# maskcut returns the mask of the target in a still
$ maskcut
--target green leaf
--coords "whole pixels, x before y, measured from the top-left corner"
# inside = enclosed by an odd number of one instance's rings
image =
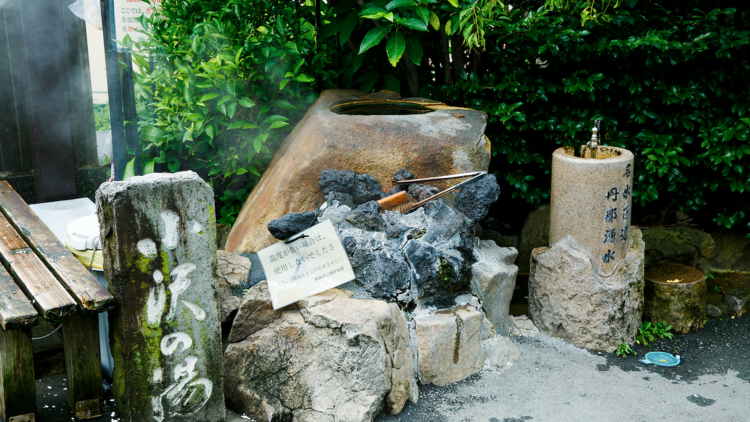
[[[414,18],[409,18],[407,19],[397,19],[397,23],[407,27],[411,29],[422,31],[428,31],[426,24],[422,21],[418,19]]]
[[[155,169],[156,159],[152,159],[143,165],[143,175],[155,173]]]
[[[359,21],[359,17],[356,11],[349,14],[344,20],[341,25],[340,29],[339,36],[340,45],[342,46],[347,42],[350,37],[352,32],[358,23]]]
[[[215,135],[214,129],[212,125],[210,125],[206,127],[206,133],[208,137],[213,139]]]
[[[421,6],[416,8],[416,13],[419,17],[425,24],[426,25],[429,23],[430,19],[430,12],[427,7],[423,6]]]
[[[231,119],[234,115],[236,111],[237,107],[237,102],[235,101],[231,101],[227,106],[227,116]]]
[[[121,180],[125,180],[131,177],[135,177],[134,167],[135,157],[129,161],[126,165],[123,175],[123,179]]]
[[[227,130],[231,130],[240,128],[244,128],[245,125],[249,123],[248,122],[244,120],[239,120],[230,124],[227,128]]]
[[[227,102],[228,101],[232,100],[234,98],[230,95],[225,95],[217,102],[217,106]]]
[[[418,39],[414,36],[410,36],[406,38],[406,52],[411,60],[415,65],[420,65],[423,54],[423,50],[421,44]]]
[[[219,96],[219,94],[217,93],[210,93],[202,96],[199,100],[199,102],[203,102],[208,101],[215,98]]]
[[[298,82],[305,83],[314,82],[315,80],[316,79],[312,77],[305,74],[301,74],[294,78],[294,80]]]
[[[359,54],[360,54],[375,46],[383,39],[385,35],[391,31],[392,26],[388,25],[384,25],[371,29],[365,36],[361,44]]]
[[[399,7],[415,7],[416,3],[412,0],[393,0],[386,5],[386,10],[389,11]]]
[[[175,173],[179,171],[180,166],[180,162],[176,160],[175,160],[168,162],[168,168],[170,172]]]
[[[259,134],[254,138],[253,143],[253,147],[258,154],[260,152],[263,145],[268,136],[268,134]]]
[[[438,17],[434,12],[430,11],[429,22],[429,23],[433,28],[435,30],[439,30],[440,26],[440,22]]]
[[[397,93],[400,93],[400,81],[392,75],[388,74],[384,75],[384,76],[386,87],[390,90]]]
[[[286,122],[277,121],[277,122],[272,123],[269,128],[272,129],[274,129],[286,126],[289,124]]]
[[[458,8],[459,8],[459,5],[457,0],[448,0],[448,1],[453,7]]]
[[[398,62],[403,54],[405,50],[405,40],[403,36],[400,32],[396,32],[393,36],[391,36],[386,46],[386,51],[391,65],[395,67]]]
[[[451,21],[447,21],[445,27],[445,31],[446,35],[450,36],[452,34],[451,29],[452,23]]]
[[[241,97],[238,102],[241,106],[246,108],[250,108],[256,105],[255,104],[253,101],[246,97]]]

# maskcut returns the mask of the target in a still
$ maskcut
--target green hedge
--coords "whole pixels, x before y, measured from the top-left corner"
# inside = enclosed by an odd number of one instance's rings
[[[743,2],[707,1],[624,1],[602,13],[601,0],[570,2],[560,0],[501,2],[494,0],[373,0],[369,3],[345,0],[322,3],[323,32],[314,33],[312,4],[278,3],[261,0],[164,0],[164,13],[152,15],[152,56],[157,59],[157,70],[139,84],[143,99],[151,100],[150,85],[156,84],[154,105],[144,108],[143,138],[170,169],[202,168],[223,202],[222,221],[231,222],[287,128],[280,125],[297,120],[321,89],[335,86],[366,91],[389,89],[406,96],[421,95],[486,111],[489,117],[487,133],[493,143],[493,166],[500,178],[508,181],[512,197],[535,205],[549,197],[551,154],[557,147],[585,143],[594,120],[601,119],[604,143],[628,148],[636,154],[635,195],[639,206],[707,212],[720,226],[745,226],[750,208],[750,194],[748,129],[750,6]],[[592,4],[600,12],[592,16]]]
[[[497,21],[498,27],[486,40],[492,72],[473,74],[451,86],[435,86],[439,98],[484,110],[490,117],[487,134],[493,142],[495,161],[499,173],[515,188],[512,195],[535,204],[549,197],[551,152],[562,145],[578,146],[588,140],[594,118],[602,120],[602,136],[606,144],[627,148],[636,154],[635,197],[642,207],[657,200],[685,211],[711,209],[716,223],[730,227],[744,221],[750,209],[750,158],[748,100],[750,96],[750,36],[747,11],[740,13],[731,8],[708,11],[667,9],[653,3],[647,10],[622,8],[612,11],[609,24],[582,23],[578,12],[564,14],[512,12]]]

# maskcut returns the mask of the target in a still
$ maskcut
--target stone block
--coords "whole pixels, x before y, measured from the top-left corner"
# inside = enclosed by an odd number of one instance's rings
[[[116,299],[116,307],[110,314],[110,334],[113,340],[112,354],[114,358],[113,392],[121,422],[168,421],[218,422],[224,420],[224,398],[221,336],[219,315],[214,198],[212,189],[192,171],[173,174],[152,174],[103,184],[97,192],[97,211],[99,218],[105,269],[110,291]]]
[[[656,227],[642,230],[645,247],[646,264],[666,262],[672,262],[687,265],[695,268],[706,274],[710,268],[711,260],[715,245],[714,241],[710,234],[691,227]]]
[[[486,362],[481,342],[481,333],[482,313],[470,307],[457,307],[444,311],[440,311],[431,315],[414,318],[418,348],[418,364],[420,381],[424,384],[432,384],[441,386],[460,381],[480,371]]]
[[[736,272],[750,274],[750,241],[742,231],[723,229],[712,234],[715,244],[711,261],[711,267],[714,272],[718,271],[725,272]]]
[[[632,344],[635,340],[643,309],[644,271],[644,244],[639,230],[633,226],[631,234],[632,242],[628,253],[611,276],[602,278],[594,271],[589,254],[568,235],[550,248],[539,248],[534,250],[529,284],[529,315],[538,329],[552,336],[561,338],[577,347],[610,352],[614,351],[620,343]]]
[[[329,421],[370,422],[383,408],[392,414],[399,414],[408,399],[417,400],[418,391],[414,376],[414,358],[410,348],[406,323],[397,305],[375,300],[357,300],[336,288],[295,303],[296,309],[284,308],[275,319],[256,314],[245,319],[242,307],[233,324],[253,325],[252,333],[229,344],[224,354],[225,388],[228,405],[235,411],[258,421],[285,421],[306,422]],[[271,303],[261,282],[249,291],[257,301]]]
[[[507,337],[496,337],[483,342],[482,347],[484,354],[486,357],[485,364],[483,369],[492,372],[500,372],[511,366],[512,362],[520,358],[522,354],[516,345]]]
[[[249,274],[252,266],[250,259],[237,254],[230,253],[220,250],[217,253],[217,274],[219,278],[219,289],[220,319],[221,323],[228,322],[238,309],[240,305],[242,296],[242,291],[247,288]]]
[[[514,263],[518,252],[513,248],[500,248],[491,240],[480,240],[474,250],[474,257],[476,261],[472,266],[472,276],[470,284],[473,293],[479,297],[486,315],[493,325],[497,333],[501,335],[507,335],[510,329],[509,308],[515,286],[518,268]]]
[[[530,270],[531,251],[536,248],[549,246],[550,212],[550,203],[545,203],[529,213],[523,225],[518,241],[518,254],[517,265],[521,274],[528,274]]]
[[[750,311],[750,291],[743,289],[731,289],[726,291],[723,298],[723,302],[728,308],[729,314],[736,317],[741,316]]]

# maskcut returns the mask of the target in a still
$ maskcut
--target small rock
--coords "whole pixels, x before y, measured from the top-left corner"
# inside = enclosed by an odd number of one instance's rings
[[[380,183],[373,177],[367,174],[359,174],[355,176],[355,189],[352,196],[355,204],[362,204],[371,201],[376,201],[388,195],[382,192]]]
[[[415,184],[410,184],[406,193],[417,201],[421,201],[426,199],[440,192],[438,188],[430,186],[421,185]]]
[[[517,317],[511,316],[509,317],[512,321],[510,333],[508,333],[512,336],[534,337],[540,333],[539,330],[533,323],[526,315],[516,316]]]
[[[550,203],[545,203],[529,213],[523,225],[519,238],[517,267],[519,267],[519,274],[525,274],[530,272],[530,263],[532,250],[539,247],[545,247],[549,246],[550,217]]]
[[[404,169],[401,169],[393,175],[394,180],[399,181],[407,180],[411,180],[416,177],[409,171]],[[392,188],[390,192],[392,194],[398,193],[398,192],[407,190],[409,185],[397,185]]]
[[[267,325],[281,316],[281,310],[277,311],[273,309],[267,283],[263,281],[250,289],[243,299],[233,323],[228,339],[230,343],[234,343],[239,342],[252,335]]]
[[[499,334],[504,335],[508,334],[509,326],[509,308],[516,282],[518,268],[514,263],[518,252],[513,248],[499,248],[493,241],[481,240],[474,249],[474,257],[476,261],[472,266],[472,274],[470,284],[473,293],[479,297],[490,320]]]
[[[486,357],[485,365],[483,369],[493,372],[500,372],[512,365],[512,362],[520,358],[522,354],[516,345],[508,337],[498,337],[485,341],[482,345],[483,351]]]
[[[729,309],[727,305],[723,303],[717,304],[707,303],[706,308],[706,315],[713,318],[720,318],[729,314]]]
[[[356,172],[349,170],[342,171],[334,170],[325,170],[321,172],[319,182],[319,187],[322,193],[326,195],[331,192],[337,192],[350,194],[350,195],[354,194],[356,188],[355,184],[356,176]]]
[[[725,293],[723,301],[728,307],[729,312],[732,316],[737,317],[741,316],[750,311],[750,291],[743,289],[728,289]]]
[[[346,221],[356,228],[368,231],[386,231],[386,224],[381,214],[382,208],[377,202],[373,200],[359,206],[346,216]]]
[[[483,177],[462,187],[456,197],[455,204],[455,208],[471,219],[476,222],[485,218],[489,210],[490,206],[496,202],[500,193],[500,188],[494,175],[488,174]]]
[[[354,201],[353,197],[350,194],[333,191],[334,192],[329,192],[326,196],[326,203],[330,205],[334,205],[334,201],[338,201],[338,205],[345,205],[353,209],[355,208]]]
[[[300,213],[290,213],[285,215],[278,219],[271,221],[268,225],[268,230],[276,239],[283,240],[288,239],[298,233],[305,230],[313,225],[316,220],[316,214],[312,211]]]

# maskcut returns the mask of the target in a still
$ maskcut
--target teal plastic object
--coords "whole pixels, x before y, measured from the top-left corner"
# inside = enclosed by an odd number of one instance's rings
[[[645,359],[639,361],[647,365],[652,364],[665,367],[674,367],[680,364],[681,361],[679,357],[665,352],[650,352],[645,355]]]

